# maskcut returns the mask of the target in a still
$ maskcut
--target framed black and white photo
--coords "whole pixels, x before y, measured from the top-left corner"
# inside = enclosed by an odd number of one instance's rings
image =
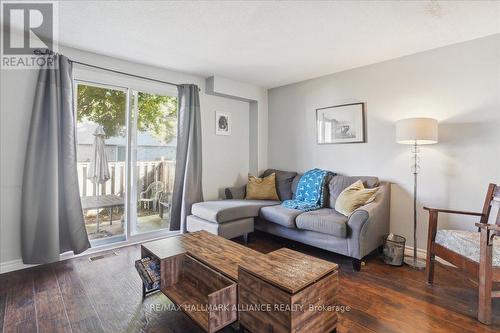
[[[317,144],[323,144],[356,143],[361,143],[365,142],[365,131],[364,108],[364,103],[354,103],[350,104],[347,104],[316,109],[317,137]]]
[[[230,113],[220,112],[216,111],[216,124],[215,122],[216,128],[216,135],[231,135],[232,124],[231,123],[231,115]]]

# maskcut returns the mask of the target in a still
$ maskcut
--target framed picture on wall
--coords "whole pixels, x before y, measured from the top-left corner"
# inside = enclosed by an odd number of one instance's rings
[[[216,135],[231,135],[232,124],[231,123],[231,114],[229,113],[215,111],[216,118],[215,121],[216,131]]]
[[[318,144],[362,143],[365,143],[365,137],[364,103],[352,103],[316,109],[316,122],[317,126],[316,130],[317,140]]]

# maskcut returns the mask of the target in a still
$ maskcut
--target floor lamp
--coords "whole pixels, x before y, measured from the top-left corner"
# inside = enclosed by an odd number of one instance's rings
[[[430,118],[411,118],[399,120],[396,124],[396,142],[402,144],[412,145],[412,171],[414,178],[413,201],[413,257],[409,258],[405,258],[404,262],[413,268],[418,269],[425,269],[425,260],[417,258],[417,240],[416,236],[417,232],[417,177],[420,169],[419,162],[420,145],[430,144],[434,144],[438,142],[438,125],[437,120]]]

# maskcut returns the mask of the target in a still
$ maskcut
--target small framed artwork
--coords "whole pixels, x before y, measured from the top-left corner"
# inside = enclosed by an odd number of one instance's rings
[[[364,107],[364,103],[353,103],[316,109],[317,137],[317,144],[359,143],[365,143],[365,128]]]
[[[231,135],[232,126],[231,121],[231,115],[230,113],[220,112],[216,111],[216,120],[215,118],[216,124],[215,122],[216,130],[216,135]]]

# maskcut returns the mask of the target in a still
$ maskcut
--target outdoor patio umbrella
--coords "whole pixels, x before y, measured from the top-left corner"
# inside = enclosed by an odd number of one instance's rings
[[[89,168],[88,177],[92,183],[94,183],[97,187],[97,196],[99,196],[99,184],[104,185],[104,183],[110,179],[110,174],[108,166],[108,163],[105,151],[105,141],[104,143],[105,133],[103,127],[99,125],[95,130],[94,135],[93,152]],[[96,218],[97,228],[96,232],[99,232],[99,226],[98,211]]]

